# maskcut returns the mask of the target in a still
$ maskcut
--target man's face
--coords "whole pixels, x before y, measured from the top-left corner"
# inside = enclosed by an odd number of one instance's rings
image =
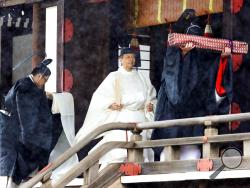
[[[132,52],[131,54],[124,54],[121,58],[121,63],[124,69],[129,70],[129,71],[132,70],[132,69],[135,64],[135,56]]]
[[[49,76],[45,76],[41,74],[36,74],[38,75],[34,76],[34,81],[38,88],[43,88],[45,84],[49,78]]]

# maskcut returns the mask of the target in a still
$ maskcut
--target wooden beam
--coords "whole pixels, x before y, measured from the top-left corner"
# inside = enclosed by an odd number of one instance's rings
[[[82,148],[88,143],[102,133],[103,133],[108,130],[118,129],[125,130],[134,130],[136,126],[135,123],[123,123],[115,122],[117,123],[112,123],[106,124],[103,126],[101,126],[94,131],[90,133],[83,139],[75,145],[64,152],[64,154],[58,157],[57,160],[52,163],[51,167],[50,167],[42,173],[38,174],[32,178],[27,182],[26,182],[19,187],[22,188],[28,188],[33,186],[37,183],[42,180],[44,176],[58,167]],[[124,142],[116,142],[115,146],[111,145],[113,144],[109,145],[112,147],[128,148],[132,148],[132,147],[134,143],[129,142],[124,144]],[[77,168],[77,170],[80,170],[81,172],[75,176],[74,177],[74,178],[78,176],[92,165],[95,164],[91,162],[93,162],[93,157],[90,161],[86,164],[91,165],[86,167],[86,168],[81,170]],[[105,144],[103,146],[110,150],[113,148],[109,148],[109,146],[104,146]],[[104,152],[103,150],[100,152]],[[85,158],[87,160],[88,157]],[[84,165],[86,165],[85,162]],[[78,171],[75,172],[78,173]]]
[[[243,150],[244,154],[242,155],[246,156],[250,156],[250,139],[248,140],[244,140],[243,143]]]
[[[52,183],[51,178],[52,172],[51,172],[45,176],[41,182],[42,182],[42,184],[41,188],[52,188]]]
[[[234,16],[231,12],[232,6],[232,0],[223,0],[223,22],[222,20],[223,27],[222,27],[223,29],[222,34],[223,38],[229,39],[232,40],[233,38],[233,24]]]
[[[220,123],[223,123],[235,121],[249,121],[250,119],[250,113],[241,113],[237,114],[233,114],[219,115],[215,115],[199,117],[188,118],[178,119],[166,120],[162,121],[146,122],[138,123],[136,127],[136,128],[140,130],[143,129],[148,129],[163,128],[172,127],[191,126],[196,126],[201,125],[210,126],[210,124],[213,124],[215,126],[220,126]]]
[[[62,92],[63,90],[63,80],[64,60],[64,0],[59,0],[57,3],[57,63],[57,74],[56,91],[58,92]]]
[[[44,58],[45,56],[45,9],[41,8],[41,4],[40,3],[37,3],[33,4],[33,21],[32,30],[33,28],[32,35],[32,51],[33,55],[32,60],[32,66],[33,68],[37,66]],[[35,55],[33,54],[38,54],[40,55]],[[43,53],[44,55],[42,55]]]
[[[87,178],[87,183],[90,184],[97,178],[99,169],[99,159],[93,166],[89,168],[88,173],[88,177],[84,177],[84,179]]]
[[[213,171],[203,172],[196,171],[196,172],[177,173],[161,174],[148,175],[132,176],[121,176],[121,183],[125,185],[130,185],[132,188],[134,184],[140,185],[140,184],[144,185],[148,185],[145,183],[149,183],[155,185],[154,187],[180,187],[180,185],[182,185],[181,187],[191,187],[204,188],[217,187],[215,188],[221,187],[226,188],[224,187],[236,188],[240,187],[241,188],[249,188],[249,186],[247,180],[249,180],[250,176],[250,170],[230,170],[225,171],[223,170],[216,178],[214,181],[210,179],[210,175],[214,172]],[[189,183],[190,184],[182,183],[180,182],[182,181],[190,181]],[[216,181],[218,180],[224,180],[222,181]],[[194,180],[192,184],[192,181],[189,180]],[[193,184],[194,182],[195,182],[197,183]],[[175,184],[175,186],[172,185]],[[156,186],[159,185],[161,186]]]
[[[170,146],[166,146],[165,148],[164,146],[163,153],[164,157],[164,161],[167,161],[178,160],[180,155],[179,150],[180,152],[179,147]]]
[[[198,160],[175,160],[177,161],[164,162],[144,163],[140,163],[140,166],[141,164],[143,170],[141,175],[156,174],[161,174],[176,173],[180,173],[197,171],[197,164]],[[234,170],[250,170],[250,157],[243,157],[243,159],[241,165],[236,169]],[[221,158],[212,158],[213,164],[213,169],[211,170],[215,170],[218,168],[222,165]],[[231,170],[226,168],[225,168],[224,170]]]
[[[219,155],[219,149],[218,145],[214,144],[212,144],[209,142],[204,141],[206,142],[203,145],[202,149],[203,153],[202,151],[203,158],[207,158],[208,159],[212,157],[218,157]],[[209,126],[205,129],[204,133],[205,137],[203,138],[207,139],[206,138],[218,135],[218,131],[217,129],[210,126]]]
[[[136,149],[130,148],[132,149],[128,149],[128,154],[127,158],[128,156],[128,161],[131,162],[143,162],[143,150],[141,149]],[[142,140],[142,136],[137,134],[133,134],[130,139],[132,142],[136,141],[140,141]]]
[[[121,173],[119,171],[120,165],[122,164],[118,163],[114,163],[109,165],[101,171],[100,172],[94,182],[88,185],[88,188],[102,188],[106,186],[112,185],[119,177],[120,180]]]
[[[88,134],[78,143],[69,149],[62,155],[45,171],[37,175],[20,187],[32,187],[37,183],[47,174],[59,166],[83,147],[93,139],[102,133],[111,130],[128,130],[158,128],[160,128],[177,125],[178,121],[183,126],[193,125],[193,122],[183,122],[188,119],[182,119],[178,120],[171,120],[159,122],[153,122],[149,124],[140,123],[136,125],[135,123],[111,123],[101,126]],[[132,142],[125,143],[119,142],[113,142],[114,146],[110,143],[105,143],[109,145],[103,145],[104,148],[100,151],[98,159],[96,159],[97,156],[93,157],[91,154],[82,161],[77,166],[72,168],[64,179],[57,185],[65,185],[74,178],[78,176],[86,170],[92,165],[104,154],[115,147],[122,148],[134,148],[132,147],[141,148],[163,146],[170,145],[165,141],[157,140],[155,141],[142,141],[134,143]],[[197,122],[204,123],[204,121],[221,122],[226,122],[230,121],[241,120],[241,121],[250,119],[250,113],[242,113],[240,114],[224,115],[205,117],[191,118]],[[241,135],[240,133],[236,135],[222,135],[216,137],[223,140],[233,141],[235,137]],[[187,138],[183,138],[185,142],[174,144],[177,140],[172,139],[172,145],[180,145],[187,144]],[[203,137],[198,137],[201,140],[193,140],[197,143],[203,143]],[[212,138],[208,137],[208,142],[212,142],[209,140]],[[238,137],[238,140],[245,140],[243,139]],[[244,139],[249,139],[249,135],[248,136]],[[213,142],[218,142],[218,139]],[[243,134],[242,135],[250,134],[248,133]],[[197,137],[194,137],[193,139],[197,139]],[[96,160],[92,160],[95,158]]]
[[[177,138],[169,139],[153,140],[141,141],[137,141],[136,140],[134,148],[148,148],[164,146],[171,146],[176,145],[174,146],[183,145],[202,144],[204,143],[204,137],[202,136],[198,137],[191,137]],[[207,143],[218,143],[233,142],[240,141],[249,140],[250,136],[250,133],[240,133],[238,134],[230,134],[211,136],[207,137]]]
[[[22,4],[26,4],[35,3],[41,2],[44,0],[0,0],[0,7],[5,7],[18,5]]]
[[[112,149],[119,148],[125,148],[129,147],[130,148],[133,146],[133,142],[110,142],[102,145],[97,149],[92,152],[66,173],[57,181],[52,185],[55,187],[63,187],[67,185],[73,179],[80,175],[84,171],[87,169],[88,169],[98,161],[99,161],[100,157],[102,156]],[[27,185],[27,183],[25,187],[29,187]]]

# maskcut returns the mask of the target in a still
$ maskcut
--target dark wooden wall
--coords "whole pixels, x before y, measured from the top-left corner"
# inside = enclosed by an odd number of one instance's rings
[[[233,103],[238,105],[239,107],[239,111],[237,112],[249,112],[250,110],[250,56],[250,52],[247,53],[249,54],[244,55],[242,61],[242,63],[236,71],[235,69],[234,76],[234,90]],[[245,0],[242,7],[241,8],[238,12],[233,15],[232,20],[232,24],[233,28],[232,31],[233,39],[247,42],[249,46],[250,44],[250,37],[249,33],[250,29],[250,11],[249,13],[250,5],[250,1],[246,0]],[[241,122],[239,127],[236,126],[232,131],[233,133],[236,132],[249,132],[250,130],[249,122]]]
[[[89,104],[91,98],[94,91],[108,74],[109,72],[117,69],[118,53],[118,43],[122,40],[125,24],[122,18],[125,12],[124,5],[124,1],[110,1],[99,3],[89,3],[86,1],[76,0],[72,1],[65,1],[64,8],[65,6],[64,13],[65,18],[71,21],[73,25],[73,34],[72,39],[64,43],[64,67],[70,71],[73,77],[73,86],[70,92],[73,94],[75,101],[76,125],[76,131],[82,126]]]
[[[64,66],[73,74],[73,86],[71,92],[73,95],[75,100],[76,128],[78,129],[82,126],[88,107],[92,95],[94,91],[108,73],[109,53],[109,26],[110,24],[108,20],[108,6],[106,3],[94,4],[83,3],[77,0],[75,1],[65,1],[65,19],[69,19],[72,21],[74,30],[72,40],[66,43],[64,47]]]
[[[13,52],[13,37],[18,36],[24,35],[33,33],[32,32],[32,5],[16,5],[18,6],[14,6],[5,8],[0,8],[0,17],[5,16],[3,24],[1,28],[2,31],[0,40],[1,44],[1,50],[0,75],[0,108],[3,107],[3,103],[4,97],[12,85],[12,70],[13,58],[12,60]],[[23,15],[20,23],[20,27],[15,27],[15,22],[18,16],[20,16],[21,10],[25,10],[25,15]],[[8,19],[8,14],[10,14],[13,18],[12,22],[13,22],[11,27],[7,26]],[[30,21],[27,28],[24,28],[23,25],[25,21],[26,18],[30,18]],[[27,56],[29,55],[31,54],[27,54]]]

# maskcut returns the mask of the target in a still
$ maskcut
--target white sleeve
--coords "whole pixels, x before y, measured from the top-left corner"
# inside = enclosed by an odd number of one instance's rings
[[[83,125],[79,131],[78,132],[76,136],[75,142],[78,142],[86,136],[92,131],[98,127],[106,123],[106,121],[111,112],[111,111],[108,107],[113,103],[115,102],[115,93],[114,89],[115,85],[115,72],[112,72],[107,76],[94,93],[91,100]]]

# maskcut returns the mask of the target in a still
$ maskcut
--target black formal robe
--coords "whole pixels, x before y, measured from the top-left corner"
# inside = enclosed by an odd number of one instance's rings
[[[27,77],[17,81],[6,96],[5,101],[6,111],[10,112],[12,116],[7,116],[1,113],[0,114],[0,142],[1,146],[0,155],[0,176],[8,176],[12,177],[14,182],[18,184],[37,168],[41,169],[47,164],[50,152],[53,148],[52,141],[52,117],[46,96],[44,91],[36,86],[29,77]]]
[[[215,84],[220,57],[220,54],[210,53],[198,49],[194,49],[182,57],[181,50],[176,47],[169,47],[167,50],[164,62],[164,68],[162,73],[161,86],[158,95],[155,117],[155,121],[205,116],[213,114],[224,114],[229,111],[229,106],[232,99],[232,64],[229,58],[228,62],[223,80],[223,85],[227,91],[227,95],[220,105],[216,104],[215,95]],[[182,137],[203,136],[203,126],[196,125],[196,126],[166,128],[160,129],[154,129],[151,137],[153,140],[158,139],[164,139]],[[159,159],[163,147],[158,148],[154,148],[156,160]]]

